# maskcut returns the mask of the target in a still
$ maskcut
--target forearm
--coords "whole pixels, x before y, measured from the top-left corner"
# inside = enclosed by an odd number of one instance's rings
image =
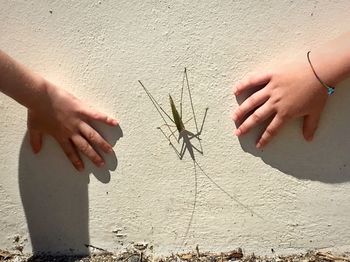
[[[0,50],[0,91],[7,95],[11,97],[18,102],[28,108],[32,108],[34,106],[39,103],[42,96],[45,92],[46,81],[41,77],[32,72],[28,69]]]
[[[329,42],[323,45],[312,50],[310,55],[311,61],[319,77],[327,84],[331,86],[335,86],[337,84],[350,76],[350,31]]]

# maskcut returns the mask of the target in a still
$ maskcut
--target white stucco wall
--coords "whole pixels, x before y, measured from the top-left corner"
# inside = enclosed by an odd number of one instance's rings
[[[152,246],[156,255],[194,249],[197,243],[201,250],[225,251],[238,247],[257,254],[269,254],[271,249],[281,253],[299,252],[314,248],[345,246],[350,238],[350,186],[349,93],[345,83],[329,101],[315,140],[311,144],[303,141],[298,121],[290,122],[272,143],[263,151],[255,150],[254,144],[258,129],[240,140],[233,136],[234,125],[230,119],[230,113],[237,103],[231,92],[233,84],[250,71],[286,54],[292,56],[297,52],[304,52],[317,43],[332,38],[350,28],[350,1],[123,1],[46,1],[2,0],[0,4],[0,48],[61,87],[68,90],[96,108],[121,120],[121,129],[99,126],[100,130],[115,144],[115,156],[108,158],[108,169],[98,169],[89,164],[84,174],[77,175],[54,140],[47,137],[42,152],[36,156],[31,153],[26,136],[26,110],[5,96],[0,94],[0,249],[14,248],[13,237],[18,234],[26,252],[37,251],[72,253],[86,252],[84,244],[90,244],[113,251],[121,250],[132,243],[145,242]],[[254,211],[255,216],[218,188],[202,172],[197,172],[198,191],[196,205],[191,225],[188,230],[194,203],[194,169],[188,153],[181,162],[156,128],[163,123],[137,81],[141,80],[168,109],[168,92],[178,98],[184,66],[188,68],[194,103],[199,119],[203,116],[204,108],[209,107],[202,138],[205,155],[196,157],[199,163],[211,178],[229,194]]]

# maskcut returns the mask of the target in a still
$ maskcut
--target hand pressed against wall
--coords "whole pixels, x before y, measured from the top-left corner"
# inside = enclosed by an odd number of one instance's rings
[[[239,106],[234,111],[232,117],[234,121],[242,122],[235,131],[236,136],[240,136],[248,132],[255,126],[268,119],[273,118],[257,142],[256,146],[260,148],[269,143],[287,121],[294,118],[303,117],[303,135],[306,140],[312,140],[319,123],[321,115],[328,97],[327,88],[321,82],[333,87],[345,79],[350,76],[350,31],[331,41],[316,48],[312,49],[310,63],[308,60],[307,52],[289,63],[278,64],[270,70],[253,74],[237,84],[234,89],[234,93],[237,97],[244,92],[262,86],[262,88],[251,95]],[[241,120],[250,113],[252,114],[243,121]]]
[[[104,165],[104,161],[94,148],[95,145],[107,153],[111,153],[113,150],[110,144],[90,125],[90,121],[97,120],[109,125],[114,126],[118,124],[116,120],[111,118],[104,114],[89,108],[78,99],[67,92],[61,89],[54,87],[50,82],[47,91],[47,96],[39,105],[28,109],[28,128],[30,136],[30,141],[34,152],[36,153],[40,151],[42,143],[42,134],[48,134],[55,138],[65,153],[77,170],[82,171],[84,167],[83,162],[80,157],[78,152],[85,154],[94,164],[100,167]]]
[[[55,138],[76,169],[80,171],[85,167],[79,155],[79,152],[86,155],[95,165],[100,166],[104,165],[104,161],[93,147],[98,147],[107,153],[112,153],[112,147],[91,125],[91,121],[99,121],[112,126],[116,126],[118,121],[88,107],[78,99],[66,91],[57,87],[40,76],[36,74],[16,61],[0,50],[0,91],[9,96],[28,108],[28,128],[30,136],[30,141],[34,152],[39,152],[42,145],[42,137],[45,133]]]
[[[303,126],[303,134],[306,140],[312,140],[320,119],[321,114],[327,99],[327,91],[315,77],[306,61],[299,61],[281,66],[268,72],[258,73],[253,74],[240,82],[235,86],[234,93],[237,97],[244,92],[263,85],[263,88],[252,94],[238,107],[234,111],[232,116],[234,121],[241,121],[248,113],[253,112],[238,127],[235,131],[236,136],[240,136],[250,131],[252,128],[266,120],[272,118],[272,120],[268,125],[257,142],[256,146],[260,148],[266,145],[278,132],[287,121],[293,118],[304,117]]]

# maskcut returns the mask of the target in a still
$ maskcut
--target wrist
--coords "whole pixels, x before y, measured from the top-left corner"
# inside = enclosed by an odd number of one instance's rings
[[[334,93],[335,87],[327,84],[320,78],[314,68],[313,64],[310,59],[310,55],[311,51],[308,51],[306,57],[307,55],[307,58],[310,68],[313,73],[314,77],[318,80],[319,84],[321,84],[322,87],[323,85],[324,90],[327,91],[328,95],[332,95]]]
[[[33,91],[31,97],[27,100],[27,104],[24,105],[30,110],[34,110],[42,106],[49,96],[50,91],[52,88],[50,83],[45,79],[38,75],[33,76]]]
[[[333,49],[328,46],[327,48],[311,50],[310,57],[313,66],[315,71],[319,77],[326,85],[334,87],[338,84],[345,79],[350,76],[350,53],[346,50],[341,50]]]

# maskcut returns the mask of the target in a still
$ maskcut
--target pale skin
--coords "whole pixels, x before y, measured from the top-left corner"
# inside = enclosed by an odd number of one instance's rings
[[[111,126],[117,126],[119,121],[91,108],[66,91],[56,86],[37,74],[28,69],[0,50],[0,91],[9,96],[24,106],[28,108],[28,118],[27,123],[31,146],[35,154],[38,153],[42,147],[44,135],[50,135],[58,142],[62,149],[73,165],[78,171],[82,171],[85,166],[79,154],[85,154],[96,166],[101,167],[105,164],[104,160],[94,148],[99,148],[106,153],[113,153],[112,147],[91,125],[91,121],[99,121]]]
[[[271,69],[251,74],[234,86],[234,94],[238,96],[243,93],[257,87],[262,86],[262,88],[251,95],[240,105],[234,111],[232,117],[234,121],[240,124],[235,131],[235,135],[240,136],[246,134],[253,128],[266,120],[273,118],[256,142],[256,147],[261,148],[267,145],[278,133],[286,122],[295,118],[303,117],[303,125],[302,130],[304,138],[308,141],[312,140],[316,131],[324,108],[328,99],[332,99],[327,95],[327,90],[316,78],[308,62],[306,52],[302,56],[298,57],[293,61],[277,65]],[[335,87],[340,82],[350,76],[350,32],[342,35],[332,41],[315,48],[311,48],[310,58],[317,74],[327,85]]]

